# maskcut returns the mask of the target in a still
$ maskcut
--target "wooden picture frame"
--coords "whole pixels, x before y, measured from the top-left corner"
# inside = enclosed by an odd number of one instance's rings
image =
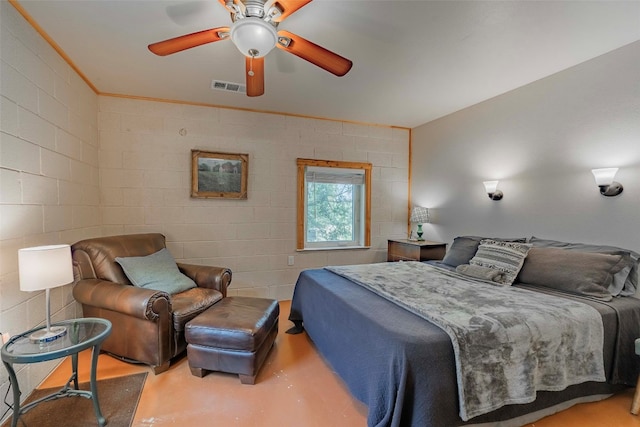
[[[248,154],[239,154],[196,150],[192,150],[191,179],[191,198],[220,198],[247,199]]]

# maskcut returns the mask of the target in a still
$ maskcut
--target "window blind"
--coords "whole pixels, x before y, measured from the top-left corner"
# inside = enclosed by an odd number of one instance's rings
[[[306,166],[305,176],[307,183],[322,183],[345,184],[349,184],[360,185],[365,183],[365,171],[360,169],[332,168],[328,168],[312,166]]]

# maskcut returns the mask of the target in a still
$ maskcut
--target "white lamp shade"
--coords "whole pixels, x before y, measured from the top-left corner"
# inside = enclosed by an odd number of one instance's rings
[[[615,176],[619,168],[603,168],[601,169],[593,169],[592,172],[595,178],[596,184],[599,186],[607,186],[612,184]]]
[[[498,186],[499,181],[495,180],[496,181],[484,181],[483,183],[485,187],[486,192],[489,193],[495,193],[497,189],[497,184]]]
[[[73,272],[70,245],[51,245],[49,246],[43,246],[19,249],[18,253],[20,289],[23,291],[36,291],[65,285],[73,281]]]
[[[231,38],[234,43],[243,55],[258,58],[265,56],[276,46],[277,40],[277,34],[273,25],[269,24],[258,18],[252,17],[248,17],[238,20],[233,24],[230,32]]]
[[[424,207],[417,206],[413,208],[411,213],[410,222],[417,223],[429,223],[430,219],[429,216],[429,212],[428,208]]]

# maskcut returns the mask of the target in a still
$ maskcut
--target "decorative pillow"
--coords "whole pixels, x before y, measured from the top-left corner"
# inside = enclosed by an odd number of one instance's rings
[[[572,243],[546,239],[542,239],[532,236],[529,242],[535,247],[552,247],[565,249],[574,251],[610,254],[628,254],[628,265],[624,266],[614,276],[611,284],[608,288],[609,293],[614,296],[633,296],[640,297],[638,294],[640,291],[639,283],[640,275],[640,254],[627,249],[611,246],[590,244],[578,243]]]
[[[504,273],[502,280],[497,283],[511,285],[517,276],[531,247],[530,244],[514,242],[497,241],[489,239],[482,240],[475,255],[469,262],[470,265],[474,265],[491,268]]]
[[[167,292],[171,295],[182,292],[197,286],[193,280],[181,273],[174,259],[165,247],[159,251],[151,255],[138,257],[118,257],[114,260],[121,265],[126,275],[133,284],[139,287]]]
[[[583,252],[550,247],[546,248],[533,247],[530,251],[519,275],[519,281],[523,283],[548,287],[567,292],[591,297],[607,301],[611,300],[612,296],[608,289],[613,280],[613,276],[628,263],[627,255],[619,254],[605,254],[593,252]]]
[[[485,237],[471,236],[459,236],[454,239],[443,259],[442,263],[455,267],[464,264],[469,264],[469,262],[477,252],[481,240],[489,239]],[[500,241],[507,241],[520,242],[524,243],[527,239],[523,238],[491,238],[491,240]]]

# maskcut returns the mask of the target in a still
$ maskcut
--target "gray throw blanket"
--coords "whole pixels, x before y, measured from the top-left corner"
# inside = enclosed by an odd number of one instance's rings
[[[464,421],[506,405],[527,403],[535,400],[537,391],[560,391],[570,385],[590,381],[605,381],[603,357],[603,327],[600,315],[594,308],[582,303],[532,291],[483,282],[417,262],[402,262],[344,266],[324,267],[366,288],[439,326],[450,336],[455,354],[459,394],[460,416]]]
[[[502,283],[504,280],[504,273],[501,271],[487,267],[477,265],[464,264],[456,266],[456,272],[468,276],[478,279]]]

